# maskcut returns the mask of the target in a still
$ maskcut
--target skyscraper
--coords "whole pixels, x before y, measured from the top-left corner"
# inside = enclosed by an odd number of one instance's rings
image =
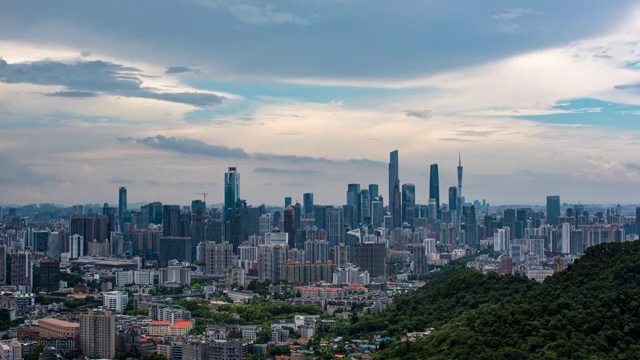
[[[126,214],[127,210],[127,188],[125,187],[120,187],[119,190],[119,198],[118,213],[118,217],[120,232],[124,232],[124,215]]]
[[[284,208],[289,207],[287,206],[292,205],[292,198],[290,197],[285,197],[284,202]]]
[[[346,205],[352,207],[352,213],[344,215],[350,215],[346,220],[352,229],[358,226],[360,218],[358,208],[359,210],[359,202],[360,184],[348,184],[347,196],[347,200]]]
[[[206,203],[200,200],[193,200],[191,206],[191,220],[190,233],[192,244],[193,251],[199,243],[205,241],[205,224],[204,222],[206,210]]]
[[[415,184],[402,184],[402,222],[408,222],[412,223],[413,219],[415,216],[415,201],[416,197],[415,190]],[[408,210],[412,210],[413,216],[408,220]]]
[[[452,211],[456,211],[457,209],[459,199],[458,190],[455,186],[451,186],[449,189],[449,210]]]
[[[159,241],[159,254],[158,267],[167,267],[170,260],[177,260],[183,262],[192,262],[192,255],[191,239],[188,237],[161,237]]]
[[[464,207],[465,213],[465,244],[474,248],[479,248],[478,225],[475,205],[470,205],[472,206]]]
[[[28,251],[19,251],[11,254],[11,285],[18,287],[24,287],[27,292],[31,292],[33,284],[33,270],[32,253]]]
[[[240,200],[240,175],[237,171],[236,167],[229,167],[224,179],[225,188],[224,207],[224,221],[227,222],[233,214],[238,214],[238,200]]]
[[[373,200],[379,196],[379,188],[378,184],[369,184],[368,188],[369,190],[370,201],[372,202]]]
[[[305,214],[310,214],[314,212],[314,194],[312,193],[307,193],[303,194],[303,209]]]
[[[114,359],[115,355],[115,319],[111,312],[107,311],[100,312],[94,311],[87,314],[80,314],[80,348],[85,356],[89,358]]]
[[[457,174],[458,184],[457,191],[458,197],[462,197],[462,185],[463,171],[463,167],[461,164],[461,154],[459,154],[459,164],[457,167]],[[462,206],[462,204],[458,204],[461,206]]]
[[[401,203],[401,196],[399,186],[399,184],[396,184],[393,189],[391,200],[390,204],[389,204],[391,212],[393,225],[393,229],[399,228],[402,226]]]
[[[440,201],[439,182],[438,165],[433,163],[430,167],[430,175],[429,194],[429,198],[435,200],[436,202],[437,211],[441,210],[440,209]]]
[[[547,203],[546,207],[547,213],[547,222],[549,225],[556,226],[558,225],[558,218],[560,215],[560,196],[547,196]]]
[[[46,292],[51,292],[59,290],[60,272],[60,263],[55,260],[46,258],[41,260],[39,265],[40,267],[40,288]]]
[[[329,246],[333,247],[343,242],[343,234],[344,230],[343,225],[343,208],[328,207],[326,210],[326,229],[328,234]]]
[[[388,168],[388,174],[389,178],[388,189],[389,196],[388,198],[391,202],[393,198],[394,187],[397,185],[398,187],[400,186],[399,173],[399,163],[398,150],[395,150],[390,153],[390,160]]]
[[[168,237],[175,237],[180,236],[180,207],[177,205],[163,205],[162,217],[163,219],[162,223],[163,227],[163,236]]]
[[[295,210],[293,206],[289,205],[284,211],[284,230],[288,235],[288,242],[289,248],[295,248],[295,236],[296,232],[295,225]]]
[[[362,189],[359,194],[359,211],[360,217],[359,222],[364,225],[368,226],[371,222],[371,200],[368,189]]]

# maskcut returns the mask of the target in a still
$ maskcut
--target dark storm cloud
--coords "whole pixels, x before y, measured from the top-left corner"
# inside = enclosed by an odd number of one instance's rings
[[[142,77],[147,76],[136,68],[99,60],[93,61],[80,61],[68,63],[46,60],[21,63],[9,63],[0,58],[0,82],[9,83],[22,83],[51,86],[64,86],[65,90],[46,94],[50,96],[73,98],[95,97],[102,94],[127,97],[151,99],[203,107],[220,104],[224,99],[224,97],[208,93],[184,92],[161,92],[156,89],[142,86]]]
[[[313,164],[345,164],[361,166],[380,167],[386,167],[386,163],[379,161],[364,159],[335,160],[319,157],[288,155],[261,153],[251,154],[240,148],[230,148],[225,146],[209,144],[199,140],[187,138],[166,137],[161,135],[143,138],[119,138],[120,141],[144,145],[151,148],[190,155],[204,155],[219,158],[244,159],[252,159],[262,161],[270,161],[291,163],[296,165]]]

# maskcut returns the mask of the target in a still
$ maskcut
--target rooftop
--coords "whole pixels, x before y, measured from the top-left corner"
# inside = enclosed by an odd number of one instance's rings
[[[81,326],[77,323],[74,323],[66,321],[53,318],[47,318],[39,320],[39,324],[44,324],[42,323],[58,326],[69,327],[78,328]]]

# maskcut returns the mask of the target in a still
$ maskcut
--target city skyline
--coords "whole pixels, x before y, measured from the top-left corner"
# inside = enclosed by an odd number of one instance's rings
[[[640,8],[631,1],[599,3],[539,1],[521,8],[506,0],[470,4],[457,1],[409,1],[400,6],[376,1],[365,4],[360,0],[327,2],[279,0],[268,4],[220,0],[91,3],[73,0],[63,9],[39,0],[0,5],[0,191],[3,203],[85,203],[97,199],[114,203],[112,187],[127,186],[129,203],[152,201],[161,194],[164,202],[188,203],[187,194],[208,191],[213,202],[221,201],[224,168],[235,165],[244,175],[243,197],[253,202],[277,204],[289,193],[314,192],[316,202],[339,203],[346,183],[385,185],[389,150],[400,149],[400,182],[415,184],[418,199],[423,193],[428,164],[439,163],[440,191],[456,184],[455,157],[460,150],[465,158],[465,198],[487,198],[496,204],[543,203],[546,195],[557,192],[570,202],[611,203],[624,202],[640,183],[640,161],[634,157],[638,150],[640,101],[638,94],[640,51]],[[141,15],[122,19],[117,31],[106,25],[123,12]],[[270,38],[268,46],[258,41],[263,35]],[[460,24],[461,17],[475,20]]]

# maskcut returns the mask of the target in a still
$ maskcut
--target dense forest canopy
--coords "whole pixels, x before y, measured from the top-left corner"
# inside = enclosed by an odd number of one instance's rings
[[[566,270],[546,279],[542,285],[517,275],[500,276],[496,274],[484,275],[474,269],[464,268],[445,269],[429,277],[425,287],[401,299],[385,313],[363,316],[349,328],[350,335],[358,338],[379,334],[397,339],[385,345],[383,350],[376,355],[381,359],[638,359],[640,355],[640,241],[602,244],[588,249],[585,254]],[[430,327],[436,328],[435,333],[414,342],[397,342],[401,335],[414,331],[423,331]]]

